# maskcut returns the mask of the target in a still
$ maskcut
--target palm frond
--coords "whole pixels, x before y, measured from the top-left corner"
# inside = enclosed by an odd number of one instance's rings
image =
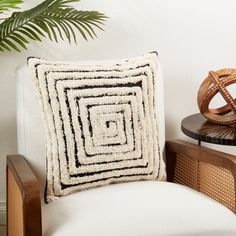
[[[10,50],[13,49],[20,52],[20,48],[26,48],[26,44],[31,40],[36,40],[41,41],[41,38],[47,36],[51,40],[58,42],[59,38],[63,40],[67,39],[71,43],[72,41],[77,42],[78,32],[85,40],[96,37],[95,28],[102,30],[102,27],[107,17],[104,14],[97,11],[79,11],[67,4],[80,1],[78,0],[46,0],[37,6],[29,10],[15,13],[10,17],[0,24],[0,51]]]
[[[17,4],[18,5],[24,1],[21,0],[0,0],[0,13],[1,13],[11,8],[17,8]]]

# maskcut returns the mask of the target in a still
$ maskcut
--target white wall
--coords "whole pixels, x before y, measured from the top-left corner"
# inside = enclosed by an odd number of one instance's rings
[[[0,53],[0,139],[0,203],[5,200],[5,164],[6,154],[16,152],[16,119],[15,84],[14,71],[17,66],[25,62],[28,56],[38,56],[48,59],[67,60],[100,59],[119,58],[135,56],[154,50],[158,51],[163,65],[165,80],[166,126],[167,138],[185,138],[180,131],[180,123],[182,118],[190,114],[198,112],[196,101],[196,93],[202,81],[207,74],[209,70],[227,67],[236,67],[236,17],[235,10],[236,0],[122,0],[84,0],[77,6],[83,9],[95,9],[106,13],[110,17],[105,28],[105,32],[99,32],[97,40],[86,42],[82,40],[77,46],[71,46],[66,43],[55,44],[45,40],[41,43],[35,42],[31,43],[28,50],[20,54],[15,52]],[[34,0],[26,0],[24,7],[32,6],[42,1]],[[223,148],[218,145],[218,149]]]

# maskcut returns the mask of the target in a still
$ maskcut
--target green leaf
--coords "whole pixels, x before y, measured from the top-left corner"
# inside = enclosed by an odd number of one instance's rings
[[[7,46],[9,46],[16,50],[16,51],[20,52],[20,50],[11,40],[7,39],[5,39],[5,44],[6,42]],[[15,38],[13,37],[12,37],[13,39]]]
[[[21,48],[26,48],[26,44],[31,40],[41,41],[42,37],[48,37],[50,40],[58,42],[58,36],[63,40],[67,39],[70,44],[73,40],[76,44],[77,42],[78,35],[76,31],[86,40],[96,37],[95,29],[103,30],[104,23],[107,18],[104,14],[97,11],[80,11],[68,5],[69,3],[78,2],[80,0],[46,0],[37,6],[31,9],[21,12],[14,13],[8,18],[0,24],[0,51],[10,50],[13,49],[20,52],[19,46]],[[9,0],[13,2],[15,0]]]
[[[17,8],[17,5],[21,4],[23,1],[21,0],[0,0],[0,13],[2,13],[2,12],[10,9],[11,8]]]
[[[10,52],[10,48],[2,42],[0,42],[0,46],[2,49],[2,50],[6,49],[4,50],[9,50]]]

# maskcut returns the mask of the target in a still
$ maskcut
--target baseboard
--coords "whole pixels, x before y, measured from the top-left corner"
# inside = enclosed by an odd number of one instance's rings
[[[6,202],[2,202],[4,201],[0,202],[0,225],[6,225]]]

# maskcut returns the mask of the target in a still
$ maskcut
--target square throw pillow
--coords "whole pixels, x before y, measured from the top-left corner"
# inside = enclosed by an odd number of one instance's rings
[[[34,79],[46,128],[47,171],[46,202],[49,202],[60,196],[85,189],[120,182],[142,180],[162,180],[165,176],[165,166],[160,151],[158,138],[157,115],[155,107],[155,80],[157,80],[158,60],[156,53],[150,53],[144,56],[127,60],[87,62],[59,62],[47,61],[37,58],[29,58],[28,63]]]

